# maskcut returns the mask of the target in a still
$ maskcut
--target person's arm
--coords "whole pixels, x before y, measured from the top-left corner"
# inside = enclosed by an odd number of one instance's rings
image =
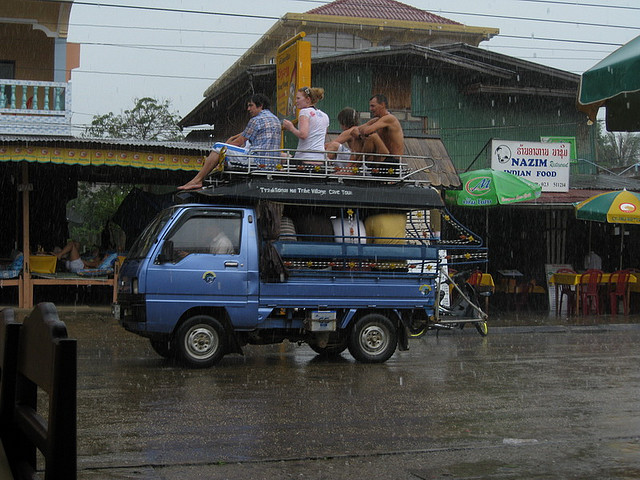
[[[91,259],[82,259],[85,267],[88,268],[95,268],[101,264],[104,259],[104,258],[99,255]]]
[[[300,139],[306,139],[309,134],[309,118],[305,115],[299,115],[298,120],[298,128],[296,128],[290,120],[286,119],[283,122],[283,128],[289,131],[293,134]]]
[[[225,143],[237,146],[244,146],[248,139],[243,136],[241,132],[229,138]]]
[[[391,115],[386,115],[379,118],[372,119],[365,124],[359,128],[360,134],[364,136],[368,136],[384,128],[392,125],[393,119]]]
[[[332,141],[342,144],[346,143],[350,138],[354,137],[354,130],[356,133],[355,137],[356,135],[357,137],[357,127],[352,127],[350,128],[345,130],[335,139]]]

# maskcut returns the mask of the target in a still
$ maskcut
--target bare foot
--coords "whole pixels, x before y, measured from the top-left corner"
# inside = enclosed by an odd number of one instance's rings
[[[185,184],[176,188],[179,190],[189,190],[198,189],[202,188],[202,184],[201,182],[197,183],[193,183],[189,182],[190,183]]]

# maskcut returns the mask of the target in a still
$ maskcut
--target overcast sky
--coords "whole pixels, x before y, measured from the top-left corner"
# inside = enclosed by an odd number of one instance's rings
[[[214,0],[75,0],[71,14],[68,42],[83,43],[80,67],[72,73],[73,124],[79,127],[89,123],[95,114],[119,113],[133,105],[133,98],[146,96],[170,100],[175,111],[184,116],[201,101],[204,90],[275,23],[276,19],[288,12],[302,13],[330,2],[318,0],[245,0],[241,2]],[[621,45],[640,35],[640,2],[636,0],[409,0],[402,2],[470,26],[500,28],[500,35],[479,45],[490,50],[580,74]]]

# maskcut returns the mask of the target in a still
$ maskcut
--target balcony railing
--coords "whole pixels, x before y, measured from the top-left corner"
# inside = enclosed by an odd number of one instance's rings
[[[71,135],[71,93],[70,84],[62,82],[50,82],[0,79],[0,134],[67,135]]]

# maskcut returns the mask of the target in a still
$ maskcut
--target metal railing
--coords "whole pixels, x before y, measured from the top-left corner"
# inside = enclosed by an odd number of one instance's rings
[[[351,180],[359,180],[385,182],[398,182],[420,184],[430,184],[429,180],[420,177],[419,173],[430,170],[435,164],[433,158],[420,156],[405,155],[393,156],[377,154],[371,154],[353,153],[348,160],[330,157],[335,156],[336,152],[332,151],[326,151],[283,149],[281,150],[253,151],[245,155],[227,152],[225,157],[224,168],[224,173],[232,176],[239,175],[251,175],[273,177],[331,179],[340,181]],[[423,166],[416,168],[411,168],[408,163],[408,159],[419,159]],[[296,158],[300,153],[310,153],[318,157],[314,159]],[[215,182],[216,170],[214,170],[214,176],[211,180]]]
[[[11,134],[27,134],[31,133],[44,134],[69,134],[71,127],[71,97],[70,84],[63,82],[53,82],[0,79],[0,133]]]

